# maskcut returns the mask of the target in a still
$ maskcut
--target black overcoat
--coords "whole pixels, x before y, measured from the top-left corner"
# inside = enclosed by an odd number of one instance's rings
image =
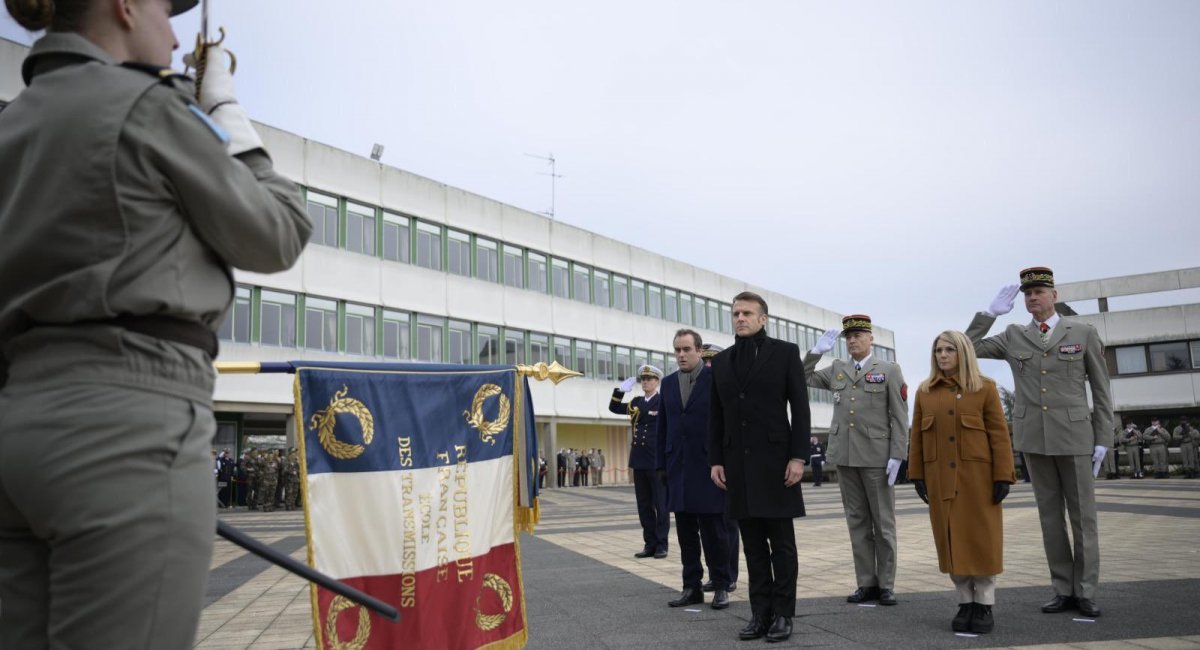
[[[727,487],[727,514],[732,518],[787,518],[805,516],[800,482],[789,488],[784,486],[786,467],[790,459],[808,460],[810,453],[811,424],[806,382],[798,345],[769,337],[763,341],[745,382],[738,381],[733,360],[737,350],[736,344],[713,357],[709,456],[710,465],[724,465]]]
[[[668,488],[667,497],[668,511],[675,512],[715,514],[725,511],[724,492],[711,481],[708,457],[711,387],[711,369],[701,368],[686,405],[681,402],[679,372],[672,373],[663,380],[659,393],[662,397],[658,418],[657,467],[666,470]]]

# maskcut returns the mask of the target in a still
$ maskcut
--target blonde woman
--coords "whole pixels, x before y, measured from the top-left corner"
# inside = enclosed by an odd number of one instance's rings
[[[949,574],[959,593],[959,609],[951,624],[955,632],[991,633],[996,577],[1002,571],[1003,529],[1001,503],[1015,479],[1011,442],[995,381],[980,374],[973,346],[961,331],[945,331],[936,338],[932,350],[930,375],[917,390],[911,438],[909,475],[919,496],[930,505],[930,519],[941,571]]]

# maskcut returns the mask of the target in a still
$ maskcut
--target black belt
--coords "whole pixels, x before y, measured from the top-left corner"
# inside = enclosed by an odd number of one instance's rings
[[[111,325],[141,334],[198,348],[208,353],[211,358],[215,359],[219,351],[218,339],[215,333],[199,323],[166,316],[150,315],[145,316],[121,315],[110,319],[99,319],[75,322],[76,325]]]

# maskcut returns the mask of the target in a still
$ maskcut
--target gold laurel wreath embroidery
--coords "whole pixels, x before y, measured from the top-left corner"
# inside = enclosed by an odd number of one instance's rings
[[[510,401],[502,392],[501,388],[494,384],[485,384],[479,388],[474,397],[470,410],[462,412],[468,424],[480,431],[480,440],[495,445],[494,436],[504,431],[509,422],[511,409]],[[485,420],[483,413],[483,405],[488,398],[499,395],[499,411],[497,419],[492,421]]]
[[[347,386],[343,385],[342,389],[334,394],[327,409],[318,411],[312,415],[310,422],[310,430],[317,430],[319,443],[333,457],[344,460],[354,458],[362,454],[365,449],[363,445],[343,443],[334,434],[336,415],[340,413],[352,414],[357,418],[362,429],[362,435],[365,446],[371,444],[373,436],[373,416],[363,403],[355,399],[345,397],[348,392]]]
[[[497,594],[501,601],[504,613],[492,614],[483,614],[480,608],[479,600],[482,595],[477,596],[475,607],[475,623],[480,630],[489,631],[496,629],[505,620],[513,605],[513,594],[510,586],[503,578],[495,574],[489,573],[484,575],[483,588],[492,590]]]
[[[345,597],[339,595],[334,598],[329,607],[327,616],[325,633],[332,650],[363,650],[369,638],[371,630],[370,619],[365,607],[355,605]],[[336,627],[338,616],[344,611],[352,608],[358,608],[358,622],[355,636],[349,641],[344,642],[339,636]]]

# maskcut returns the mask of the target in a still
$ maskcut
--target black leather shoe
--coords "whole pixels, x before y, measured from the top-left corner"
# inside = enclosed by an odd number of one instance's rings
[[[711,580],[702,584],[702,591],[707,593],[714,592],[715,588]]]
[[[1074,597],[1070,596],[1055,595],[1053,599],[1042,605],[1041,609],[1045,613],[1061,613],[1075,607],[1075,601]]]
[[[663,559],[667,557],[667,551],[664,547],[663,549],[657,549],[653,554],[654,559]]]
[[[730,604],[727,591],[722,590],[715,590],[710,606],[713,609],[723,609],[728,608]]]
[[[736,583],[731,583],[728,588],[726,592],[731,592],[735,591],[737,587]]]
[[[1101,616],[1101,611],[1097,604],[1093,600],[1084,598],[1078,598],[1077,605],[1079,613],[1086,617],[1094,618]]]
[[[766,634],[766,642],[779,642],[784,641],[790,638],[792,631],[792,621],[790,617],[780,616],[776,618]]]
[[[655,554],[653,549],[644,549],[639,552],[634,554],[634,558],[645,558],[650,557]]]
[[[859,587],[855,592],[846,598],[846,601],[850,603],[861,603],[879,599],[880,591],[878,587]]]
[[[963,603],[959,605],[958,612],[952,620],[952,630],[956,632],[967,632],[969,629],[969,624],[974,608],[974,603]]]
[[[702,604],[704,600],[703,592],[698,589],[690,588],[683,589],[679,598],[668,602],[669,607],[681,607],[694,604]]]
[[[897,600],[892,589],[881,589],[879,592],[879,604],[883,606],[893,606],[897,604]]]
[[[761,638],[767,633],[769,626],[769,621],[767,617],[757,615],[753,615],[745,627],[739,631],[739,638],[742,640],[751,640]]]
[[[992,606],[974,603],[970,621],[969,631],[973,633],[982,634],[990,633],[994,628],[994,621],[992,613]]]

